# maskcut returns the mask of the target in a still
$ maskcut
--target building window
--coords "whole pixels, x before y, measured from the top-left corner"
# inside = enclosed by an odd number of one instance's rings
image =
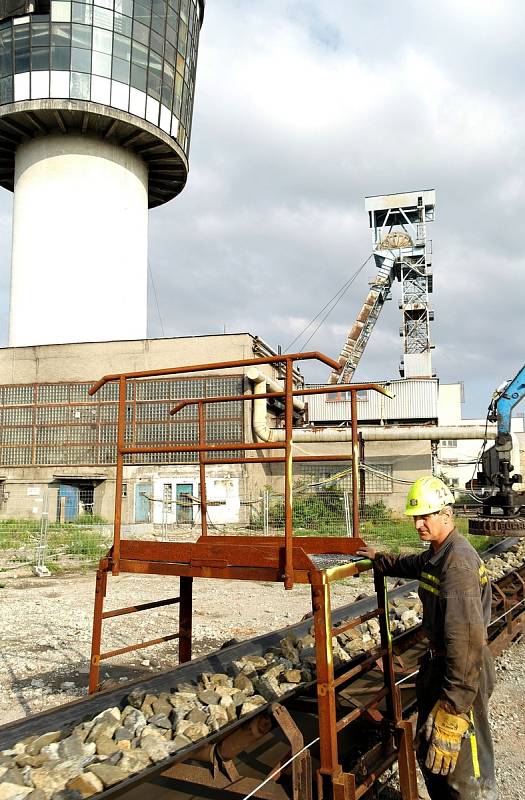
[[[442,440],[441,442],[441,446],[444,447],[448,447],[452,448],[453,447],[457,447],[457,440],[449,439],[451,440]]]
[[[127,483],[123,483],[122,486],[122,490],[121,497],[123,498],[127,498],[128,494],[127,485]]]
[[[117,386],[108,384],[92,397],[87,394],[90,384],[63,384],[0,386],[0,465],[90,465],[115,464],[118,402]],[[242,394],[242,376],[224,376],[220,378],[178,378],[129,382],[127,390],[125,442],[137,445],[171,443],[190,444],[198,442],[197,410],[195,406],[188,406],[172,419],[168,413],[178,399]],[[211,404],[205,407],[207,441],[212,443],[225,442],[238,443],[244,441],[244,417],[242,401]],[[160,453],[125,457],[125,463],[172,463],[195,462],[198,454],[190,451],[182,453]],[[211,457],[232,457],[236,454],[210,453]]]

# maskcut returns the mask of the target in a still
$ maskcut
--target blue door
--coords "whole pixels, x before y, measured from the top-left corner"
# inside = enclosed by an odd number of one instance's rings
[[[69,522],[75,519],[79,516],[79,489],[78,487],[66,484],[60,484],[58,496],[57,519]]]
[[[151,522],[153,489],[152,484],[144,482],[135,485],[135,522]]]
[[[193,502],[192,498],[193,490],[193,484],[177,484],[176,489],[176,498],[177,502],[176,509],[176,519],[177,523],[184,523],[188,524],[193,522]]]

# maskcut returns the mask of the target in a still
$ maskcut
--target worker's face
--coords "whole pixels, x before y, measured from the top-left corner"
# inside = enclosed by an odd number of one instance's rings
[[[450,509],[446,508],[439,512],[414,517],[414,524],[421,541],[432,543],[434,546],[438,547],[450,532],[453,526],[452,519],[452,515]]]

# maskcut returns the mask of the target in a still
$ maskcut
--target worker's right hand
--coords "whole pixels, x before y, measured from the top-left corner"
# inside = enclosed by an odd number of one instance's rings
[[[429,744],[425,765],[433,774],[447,775],[453,772],[455,768],[463,739],[470,727],[468,715],[454,713],[444,702],[438,701],[430,713],[425,724],[425,735]]]
[[[365,546],[360,548],[356,552],[357,555],[373,560],[376,554],[376,549],[369,546]]]

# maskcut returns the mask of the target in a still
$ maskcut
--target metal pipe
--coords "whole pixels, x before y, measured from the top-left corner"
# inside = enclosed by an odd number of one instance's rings
[[[360,535],[359,530],[359,500],[358,491],[359,469],[359,448],[357,424],[357,401],[356,390],[351,390],[351,430],[352,452],[351,458],[352,466],[352,471],[351,475],[352,483],[352,537],[357,537]]]
[[[497,430],[495,425],[489,425],[485,431],[485,426],[470,426],[466,425],[450,426],[401,425],[385,426],[362,426],[357,429],[364,441],[436,441],[448,439],[496,439]],[[295,428],[293,432],[293,441],[299,443],[330,442],[352,442],[351,429],[347,428],[323,427],[325,428]],[[262,442],[273,442],[278,443],[284,441],[284,430],[266,427],[268,432],[268,438],[262,438]],[[256,427],[254,422],[254,430],[260,438],[263,430],[260,426]]]
[[[285,382],[285,455],[285,566],[284,584],[285,589],[292,589],[294,581],[293,560],[293,458],[292,449],[293,415],[292,397],[293,387],[293,361],[289,358],[286,363]]]

